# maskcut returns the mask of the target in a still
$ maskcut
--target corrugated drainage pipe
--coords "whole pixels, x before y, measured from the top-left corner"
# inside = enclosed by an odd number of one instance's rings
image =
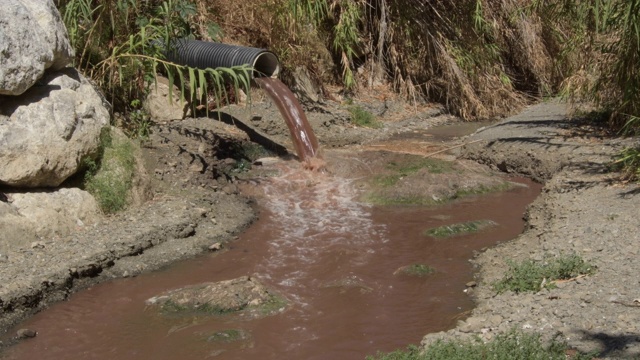
[[[247,65],[252,66],[254,70],[251,78],[264,77],[277,77],[280,68],[277,56],[271,52],[264,49],[231,45],[218,43],[193,40],[182,39],[174,41],[172,50],[167,52],[166,56],[169,61],[179,64],[201,69],[223,67],[229,67]]]

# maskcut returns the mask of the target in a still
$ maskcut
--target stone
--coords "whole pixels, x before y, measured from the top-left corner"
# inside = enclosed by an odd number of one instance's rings
[[[66,27],[58,10],[52,0],[20,0],[29,10],[39,25],[44,30],[45,40],[53,54],[53,58],[51,62],[46,64],[45,68],[55,71],[63,68],[72,63],[75,53],[73,48],[70,43]]]
[[[213,243],[215,244],[210,245],[208,249],[211,251],[217,251],[222,249],[222,244],[219,242]],[[213,220],[215,220],[214,218]]]
[[[37,334],[37,332],[33,330],[24,328],[23,329],[19,329],[16,334],[18,338],[22,339],[27,338],[32,338],[36,336]]]
[[[41,86],[35,86],[20,97],[0,96],[0,184],[23,188],[46,187],[56,187],[80,169],[83,160],[97,153],[102,130],[109,125],[110,117],[106,102],[103,98],[86,79],[73,68],[67,68],[61,71],[50,73],[43,78]]]
[[[143,104],[143,108],[149,115],[152,120],[158,122],[167,122],[175,120],[180,120],[184,118],[189,107],[188,102],[180,100],[181,94],[180,89],[175,85],[169,86],[169,79],[159,76],[157,76],[155,85],[151,86],[150,91]]]
[[[47,66],[53,62],[53,53],[47,42],[47,36],[28,7],[18,0],[0,0],[0,39],[0,95],[21,95],[33,85],[42,77]]]
[[[241,311],[272,304],[279,305],[281,301],[276,301],[277,297],[256,279],[248,276],[244,276],[234,279],[211,283],[197,284],[166,292],[158,296],[147,299],[146,304],[150,306],[158,306],[165,311],[173,312],[196,311],[208,313],[212,315]]]
[[[307,68],[299,66],[294,70],[293,77],[293,84],[291,89],[298,98],[301,103],[305,104],[314,103],[318,103],[320,99],[321,91],[320,89],[312,79],[310,74]]]
[[[3,229],[8,229],[3,234],[3,240],[9,243],[28,243],[35,244],[34,248],[44,247],[44,243],[34,239],[65,235],[69,234],[78,228],[78,220],[82,221],[85,225],[94,223],[99,219],[101,212],[96,201],[88,192],[75,188],[61,188],[55,191],[43,192],[13,193],[14,201],[11,205],[12,211],[5,214],[0,213],[0,223]],[[24,229],[21,231],[14,231],[14,229]],[[25,233],[32,234],[28,238]]]
[[[0,5],[3,10],[0,14],[0,65],[0,95],[21,95],[35,84],[43,75],[46,69],[60,70],[72,62],[74,55],[74,51],[69,41],[66,28],[58,11],[52,0],[0,0]]]

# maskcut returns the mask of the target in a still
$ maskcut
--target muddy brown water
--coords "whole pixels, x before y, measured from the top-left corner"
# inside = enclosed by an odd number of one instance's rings
[[[318,151],[318,141],[309,123],[305,113],[301,105],[291,90],[277,78],[263,77],[265,78],[256,78],[255,81],[264,90],[277,106],[284,120],[288,127],[297,155],[301,161],[307,161],[316,156]]]
[[[285,175],[272,178],[260,187],[265,191],[259,200],[261,211],[259,220],[224,252],[210,253],[157,272],[101,284],[71,296],[69,300],[52,306],[19,326],[36,330],[38,335],[7,350],[3,357],[11,359],[362,359],[379,351],[387,352],[418,343],[425,334],[451,328],[473,308],[473,301],[464,291],[466,282],[473,280],[473,270],[469,261],[475,251],[515,237],[522,231],[525,208],[540,192],[540,186],[522,179],[511,179],[524,185],[503,193],[487,195],[436,207],[372,207],[355,201],[356,193],[350,181],[298,170],[287,170]],[[252,275],[288,298],[292,305],[277,315],[251,321],[235,317],[166,317],[146,307],[145,300],[164,291],[198,283],[232,279],[244,275]],[[479,232],[446,239],[436,239],[423,235],[428,228],[471,220],[491,220],[499,225]],[[396,270],[409,264],[428,264],[436,272],[424,278],[396,274]],[[236,329],[245,335],[234,341],[213,341],[214,333]]]

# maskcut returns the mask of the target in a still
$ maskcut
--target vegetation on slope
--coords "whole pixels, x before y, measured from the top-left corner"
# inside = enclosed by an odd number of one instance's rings
[[[270,49],[278,55],[283,65],[282,79],[287,83],[297,67],[302,66],[322,85],[340,85],[348,95],[362,91],[391,89],[411,101],[433,101],[441,103],[452,113],[468,120],[492,118],[508,115],[523,105],[546,97],[563,95],[577,103],[585,101],[596,105],[614,130],[633,135],[640,130],[640,0],[549,1],[445,0],[251,0],[235,3],[219,0],[153,0],[142,2],[127,0],[96,1],[88,0],[67,0],[63,5],[62,12],[77,53],[76,65],[101,86],[117,111],[126,114],[133,110],[130,101],[143,98],[157,72],[163,72],[176,81],[190,100],[199,100],[207,93],[219,103],[228,101],[222,76],[232,74],[236,88],[250,86],[239,73],[248,69],[206,70],[191,69],[166,62],[157,44],[180,36]],[[638,149],[629,149],[621,160],[622,164],[636,164]],[[139,125],[131,120],[124,126],[134,128]],[[638,168],[632,168],[627,173],[636,177]]]

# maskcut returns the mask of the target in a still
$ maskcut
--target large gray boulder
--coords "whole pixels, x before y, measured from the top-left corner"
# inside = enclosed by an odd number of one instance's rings
[[[62,188],[54,191],[45,191],[22,193],[9,193],[10,202],[0,202],[0,226],[3,230],[2,239],[0,243],[0,253],[5,253],[10,249],[29,247],[35,241],[48,241],[57,237],[68,235],[86,226],[93,225],[99,218],[101,211],[95,199],[88,192],[75,188]]]
[[[20,95],[36,83],[43,75],[46,69],[58,70],[70,63],[73,57],[73,50],[69,44],[66,29],[52,0],[0,0],[0,55],[0,94],[7,95]]]
[[[53,54],[53,58],[51,62],[46,64],[44,67],[50,70],[59,70],[70,64],[73,60],[75,52],[70,43],[66,27],[58,10],[52,0],[19,0],[29,9],[37,22],[44,31],[45,40]]]
[[[56,187],[77,171],[81,166],[82,160],[98,151],[101,130],[109,124],[110,116],[103,98],[86,79],[73,68],[67,68],[58,72],[48,73],[42,80],[40,85],[33,87],[20,97],[0,96],[0,184],[18,187]]]

